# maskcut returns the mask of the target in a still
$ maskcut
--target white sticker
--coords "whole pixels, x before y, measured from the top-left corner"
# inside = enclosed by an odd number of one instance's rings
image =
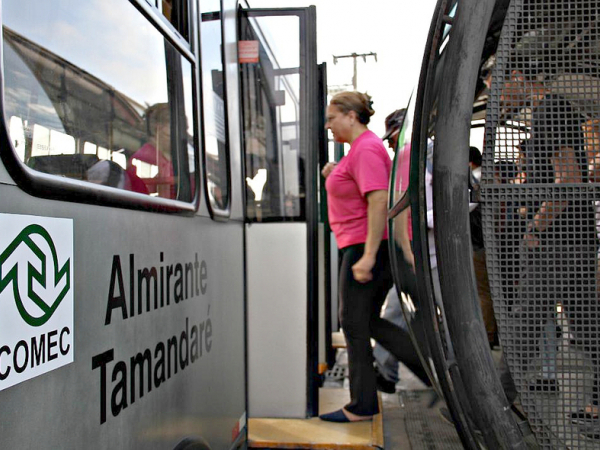
[[[73,220],[0,213],[0,391],[73,362],[74,358],[73,341],[74,306],[73,241]]]

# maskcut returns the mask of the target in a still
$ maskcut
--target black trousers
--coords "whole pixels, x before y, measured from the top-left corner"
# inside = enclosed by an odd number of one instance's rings
[[[373,280],[363,284],[356,281],[353,276],[352,267],[361,257],[364,251],[364,244],[357,244],[342,249],[342,259],[339,278],[340,312],[340,321],[346,338],[349,367],[350,392],[351,400],[345,407],[348,411],[358,415],[373,415],[379,412],[375,374],[373,364],[373,357],[370,339],[374,339],[419,376],[425,373],[407,332],[399,327],[380,317],[381,308],[390,289],[394,285],[390,268],[387,241],[382,241],[377,256],[373,272]]]

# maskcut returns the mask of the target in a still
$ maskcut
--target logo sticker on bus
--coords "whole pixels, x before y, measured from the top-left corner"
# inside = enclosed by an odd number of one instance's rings
[[[68,219],[6,214],[0,214],[0,301],[0,391],[73,362],[74,358],[73,341],[73,221]]]

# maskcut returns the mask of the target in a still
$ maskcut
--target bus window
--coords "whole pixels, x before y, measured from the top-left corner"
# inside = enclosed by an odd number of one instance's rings
[[[207,190],[210,205],[213,212],[219,214],[227,210],[229,201],[229,172],[227,127],[225,110],[226,106],[226,95],[222,49],[222,27],[219,0],[201,1],[202,22],[200,27],[201,37],[201,58],[203,97],[203,114],[205,129],[205,163]]]
[[[66,0],[57,5],[29,0],[4,0],[3,5],[4,113],[15,152],[20,161],[34,170],[158,197],[191,202],[194,198],[194,124],[192,86],[192,65],[131,3],[114,0],[102,1],[99,8],[92,8],[76,0]]]
[[[246,179],[247,219],[252,221],[303,220],[305,214],[304,155],[300,145],[300,53],[298,40],[290,39],[277,41],[267,40],[266,35],[280,35],[299,36],[300,32],[298,16],[249,18],[243,17],[239,44],[258,44],[256,60],[240,58],[242,70],[242,83]]]
[[[189,9],[188,0],[146,0],[149,4],[161,12],[164,17],[185,40],[189,41]]]

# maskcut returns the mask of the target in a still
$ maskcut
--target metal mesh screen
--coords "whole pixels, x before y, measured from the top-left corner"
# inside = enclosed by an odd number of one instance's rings
[[[487,115],[481,191],[485,246],[490,284],[504,355],[518,391],[520,400],[541,448],[600,448],[600,423],[598,419],[598,382],[600,335],[598,295],[598,235],[600,212],[600,45],[598,17],[600,1],[513,0],[503,28],[495,63]]]

